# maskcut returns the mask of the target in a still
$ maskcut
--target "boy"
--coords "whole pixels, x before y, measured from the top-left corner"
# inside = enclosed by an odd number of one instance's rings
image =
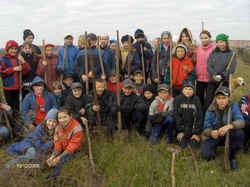
[[[37,125],[44,120],[47,113],[50,109],[54,108],[58,109],[58,105],[56,100],[55,99],[48,91],[48,89],[44,81],[41,77],[38,76],[33,79],[30,90],[30,93],[25,96],[22,104],[22,108],[21,112],[22,118],[25,124],[28,128],[29,130],[33,131],[36,125]]]
[[[39,47],[33,44],[33,41],[35,37],[33,33],[30,29],[27,29],[23,31],[23,38],[24,42],[28,42],[32,44],[33,48],[35,49],[35,53],[39,55],[40,53],[41,55],[41,51]],[[19,50],[23,47],[21,46],[23,45],[19,46]]]
[[[152,128],[150,134],[150,141],[153,145],[159,142],[162,136],[166,133],[167,133],[167,143],[171,143],[173,138],[174,119],[173,114],[173,102],[174,98],[171,96],[172,90],[171,86],[170,86],[166,84],[163,84],[159,85],[157,90],[158,96],[152,103],[150,106],[149,112],[149,116],[148,117],[152,126]]]
[[[91,102],[90,97],[84,94],[83,93],[83,87],[81,83],[79,82],[74,82],[73,84],[72,82],[71,89],[72,93],[68,96],[65,102],[65,107],[71,110],[73,114],[73,118],[81,124],[82,124],[81,116],[87,119],[88,117],[87,111],[91,104]]]
[[[143,81],[143,74],[141,70],[136,70],[133,75],[134,82],[135,88],[134,90],[137,96],[140,96],[143,92],[143,88],[145,85],[145,83]]]
[[[215,101],[211,104],[206,112],[205,119],[202,136],[202,140],[201,157],[209,161],[215,159],[217,146],[224,145],[227,131],[229,133],[229,137],[230,151],[229,155],[230,165],[232,170],[239,170],[239,168],[236,159],[236,155],[243,147],[244,137],[244,133],[242,129],[244,126],[244,120],[242,115],[237,105],[231,103],[230,98],[230,92],[228,88],[224,86],[220,86],[222,87],[217,88],[215,92]],[[232,109],[230,114],[231,120],[228,125],[227,119],[229,106]]]
[[[64,89],[63,91],[62,89],[62,94],[66,96],[66,97],[70,95],[71,91],[71,86],[74,81],[74,79],[73,75],[69,74],[64,74],[63,77],[63,81],[62,81]]]
[[[66,96],[66,92],[64,92],[62,83],[58,81],[54,81],[52,85],[52,91],[51,89],[52,94],[56,100],[57,102],[60,107],[64,106],[65,101],[68,96],[67,94]]]
[[[189,143],[191,147],[195,149],[199,148],[200,136],[202,130],[203,124],[203,114],[202,107],[201,103],[199,99],[195,94],[195,88],[192,82],[188,81],[184,81],[183,83],[182,94],[178,95],[174,100],[173,102],[174,114],[175,124],[176,122],[177,139],[178,145],[182,148],[186,148]]]
[[[70,74],[74,76],[76,76],[75,72],[74,74],[75,61],[77,56],[79,52],[79,49],[74,46],[73,43],[73,37],[71,34],[67,33],[64,38],[64,44],[63,48],[59,49],[57,53],[58,55],[58,60],[57,69],[60,73],[64,75],[66,74]],[[67,45],[68,47],[66,56],[66,60],[64,66],[64,71],[62,71],[62,67],[63,63],[64,54],[66,47]]]
[[[116,73],[113,71],[111,72],[110,73],[108,77],[107,87],[107,91],[108,90],[115,93],[117,92],[116,76]],[[122,82],[119,82],[120,86],[120,92],[122,89]]]
[[[144,65],[145,71],[145,80],[147,80],[148,76],[149,69],[149,65],[148,61],[152,59],[153,57],[153,53],[151,45],[145,41],[145,37],[144,33],[141,29],[137,29],[135,32],[135,36],[136,42],[132,45],[136,50],[136,51],[139,55],[141,63],[142,65],[142,61],[141,44],[143,48]]]

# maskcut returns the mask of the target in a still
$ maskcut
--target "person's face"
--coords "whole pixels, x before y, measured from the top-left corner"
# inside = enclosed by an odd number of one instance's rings
[[[207,46],[211,41],[211,38],[206,34],[201,34],[200,37],[201,43],[203,46]]]
[[[60,95],[62,91],[61,89],[54,89],[53,91],[55,95]]]
[[[132,94],[133,90],[133,88],[129,86],[125,87],[123,87],[123,92],[126,96],[130,96],[128,95]]]
[[[33,37],[32,35],[28,35],[30,36],[26,37],[25,42],[33,43],[34,38]]]
[[[138,37],[140,38],[136,38],[136,41],[139,42],[144,41],[144,38]]]
[[[34,94],[37,95],[42,95],[42,94],[44,90],[44,84],[42,83],[37,83],[39,84],[34,84],[33,86]]]
[[[45,51],[46,52],[46,56],[51,57],[53,54],[53,47],[47,47]]]
[[[71,36],[68,37],[64,39],[65,44],[70,45],[74,44],[73,43],[73,37],[69,37]]]
[[[185,56],[185,49],[178,47],[176,50],[176,56],[180,59],[184,58]]]
[[[142,75],[139,73],[137,73],[137,74],[133,76],[133,80],[134,79],[136,83],[141,83],[143,79],[143,75]]]
[[[78,40],[78,46],[81,48],[85,48],[85,44],[84,46],[83,41],[80,37]]]
[[[109,42],[107,37],[106,36],[102,36],[101,38],[100,36],[100,44],[102,47],[106,47],[108,45],[108,41]]]
[[[23,52],[26,53],[32,53],[32,48],[28,45],[27,45],[23,47]]]
[[[146,99],[151,99],[153,97],[153,93],[149,91],[146,91],[145,90],[144,95]]]
[[[52,130],[56,128],[57,124],[57,120],[51,119],[47,119],[46,124],[46,125],[49,130]]]
[[[103,91],[104,93],[105,87],[104,83],[96,82],[96,87],[97,95],[102,95]]]
[[[116,83],[116,75],[110,75],[109,78],[109,82],[114,83]]]
[[[91,39],[91,47],[94,47],[96,45],[97,41],[98,40],[95,40]]]
[[[110,48],[114,50],[115,52],[116,48],[116,43],[112,43],[110,46]]]
[[[189,42],[190,41],[190,37],[184,33],[182,33],[182,41],[184,44]]]
[[[165,90],[159,90],[158,93],[159,98],[163,100],[165,100],[169,95],[169,91]]]
[[[74,88],[73,90],[72,88],[72,93],[74,97],[79,98],[80,98],[80,97],[82,94],[82,89],[80,88]]]
[[[18,48],[16,47],[11,47],[10,49],[9,47],[8,54],[11,56],[16,56],[18,52]]]
[[[162,42],[165,44],[169,44],[170,42],[170,36],[168,34],[164,34],[162,38]]]
[[[228,104],[230,100],[230,97],[222,94],[218,94],[215,96],[215,100],[218,106],[218,107],[220,110],[224,110]]]
[[[183,94],[187,97],[191,97],[194,93],[194,91],[192,87],[184,87],[182,91]]]
[[[222,51],[225,51],[226,49],[227,43],[226,42],[222,40],[218,40],[216,43],[217,47]]]
[[[59,124],[61,124],[63,126],[67,126],[71,120],[72,118],[73,117],[69,115],[65,112],[59,112],[58,115],[58,120]]]
[[[69,77],[69,78],[64,79],[63,82],[65,84],[68,86],[71,86],[73,82],[73,79]]]
[[[127,41],[125,41],[121,44],[123,44],[123,48],[126,49],[130,48],[129,47],[129,42]]]

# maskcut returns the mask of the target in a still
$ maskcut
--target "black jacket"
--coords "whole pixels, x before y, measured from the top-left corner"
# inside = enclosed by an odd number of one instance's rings
[[[39,59],[36,55],[36,57],[34,57],[32,52],[32,54],[25,54],[23,51],[21,54],[26,62],[30,65],[31,69],[31,70],[27,75],[23,76],[23,82],[32,82],[32,81],[36,76],[36,70],[38,65]]]

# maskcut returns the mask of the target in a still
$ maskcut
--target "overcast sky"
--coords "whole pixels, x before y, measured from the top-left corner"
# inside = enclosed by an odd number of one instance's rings
[[[93,32],[97,34],[108,33],[112,39],[116,37],[116,30],[119,30],[121,36],[126,34],[130,34],[134,36],[134,33],[137,28],[141,28],[151,41],[163,31],[168,30],[174,35],[178,35],[183,27],[188,27],[192,32],[195,39],[197,39],[201,30],[201,22],[204,21],[206,29],[212,33],[212,38],[215,38],[218,33],[225,33],[229,35],[230,39],[239,39],[250,40],[250,1],[248,0],[190,0],[94,0],[0,0],[0,47],[4,47],[6,42],[11,39],[16,40],[20,45],[23,41],[23,30],[27,29],[31,29],[35,35],[34,43],[41,46],[43,38],[47,42],[55,44],[63,44],[64,33],[72,33],[75,38],[75,45],[78,36],[84,33],[84,31]]]

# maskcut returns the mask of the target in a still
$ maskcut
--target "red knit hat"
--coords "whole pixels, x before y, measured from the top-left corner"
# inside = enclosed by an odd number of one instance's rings
[[[54,48],[54,45],[52,44],[46,44],[45,46],[45,50],[47,47],[51,47]]]
[[[13,40],[9,40],[6,44],[5,48],[7,53],[8,53],[8,50],[12,47],[17,47],[18,49],[18,43]]]

